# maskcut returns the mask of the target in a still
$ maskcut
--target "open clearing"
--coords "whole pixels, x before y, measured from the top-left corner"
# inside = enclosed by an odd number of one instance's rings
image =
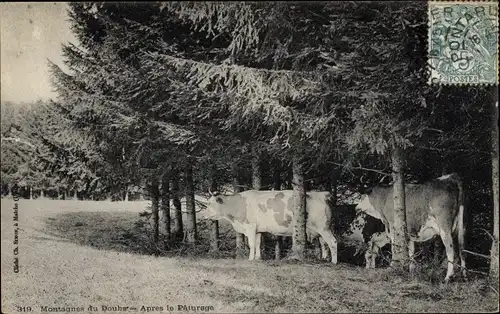
[[[143,305],[163,307],[163,313],[172,305],[177,313],[177,305],[213,306],[215,312],[447,312],[496,312],[499,298],[483,280],[474,280],[467,283],[454,282],[447,286],[404,280],[391,274],[389,269],[366,270],[361,267],[345,264],[336,265],[269,261],[250,261],[230,258],[216,259],[181,257],[156,257],[132,252],[140,252],[140,247],[134,248],[134,224],[148,202],[113,202],[26,200],[19,200],[19,273],[14,273],[14,254],[13,200],[1,199],[2,237],[1,271],[2,277],[2,313],[15,313],[17,306],[31,306],[34,313],[41,312],[41,307],[83,307],[96,306],[101,313],[102,306],[126,306],[139,308]],[[104,236],[114,229],[116,236]],[[72,225],[79,228],[64,228]]]

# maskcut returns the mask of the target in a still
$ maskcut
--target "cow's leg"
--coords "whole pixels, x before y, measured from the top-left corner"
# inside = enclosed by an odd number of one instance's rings
[[[390,238],[391,248],[391,254],[392,252],[391,256],[395,256],[394,255],[394,247],[393,242],[394,244],[394,238],[393,234],[395,233],[392,232],[387,232],[388,234],[389,240]],[[392,257],[391,258],[390,266],[392,266],[390,267],[394,266],[394,263]]]
[[[256,245],[256,240],[257,236],[256,231],[256,226],[254,225],[248,225],[246,229],[246,231],[245,235],[247,236],[249,248],[250,249],[249,260],[253,260],[255,259]]]
[[[370,250],[368,249],[365,253],[365,268],[368,269],[370,268],[370,260],[371,262]]]
[[[377,256],[379,252],[379,248],[373,241],[375,240],[372,238],[369,243],[369,246],[367,252],[367,257],[366,264],[367,262],[366,268],[376,268],[376,256]]]
[[[337,241],[336,239],[330,230],[318,230],[318,232],[325,242],[327,243],[330,250],[332,263],[337,265]]]
[[[365,253],[365,267],[366,269],[375,268],[375,255],[371,247],[369,247]]]
[[[409,268],[410,274],[413,274],[416,266],[415,263],[414,258],[413,260],[415,249],[415,241],[409,240],[408,244],[409,256]]]
[[[256,233],[255,238],[255,259],[260,260],[261,258],[261,239],[262,233]]]
[[[328,248],[327,244],[323,238],[321,237],[319,237],[319,239],[321,250],[321,256],[322,260],[326,260],[328,256]]]
[[[381,254],[381,250],[384,246],[388,244],[392,244],[393,241],[392,234],[385,231],[381,232],[377,232],[372,235],[368,244],[368,248],[369,252],[368,256],[371,258],[371,266],[372,268],[376,268],[376,257],[380,255]],[[393,264],[392,259],[390,265],[392,266]]]
[[[249,260],[254,260],[255,258],[255,241],[256,235],[254,234],[247,234],[248,243],[250,252],[249,256]]]
[[[379,253],[379,249],[380,248],[376,247],[371,251],[370,259],[370,263],[371,261],[370,267],[374,269],[376,268],[376,258]]]
[[[465,247],[464,246],[464,240],[463,236],[458,235],[458,240],[459,254],[461,266],[462,273],[463,279],[467,280],[467,275],[465,259],[464,253],[463,251]]]
[[[448,282],[451,277],[453,276],[454,272],[454,253],[453,240],[451,234],[451,232],[445,232],[442,230],[440,230],[440,236],[445,247],[448,262],[448,266],[447,273],[445,278],[445,282]]]
[[[372,236],[368,242],[368,248],[366,249],[365,256],[365,267],[366,269],[375,268],[375,264],[373,260],[373,263],[372,262],[373,259],[374,261],[373,255],[374,246],[373,241],[373,236],[375,235],[372,235]],[[373,266],[371,265],[373,264]]]

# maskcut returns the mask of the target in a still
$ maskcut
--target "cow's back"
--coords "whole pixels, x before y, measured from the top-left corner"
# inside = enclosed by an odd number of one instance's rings
[[[426,224],[430,216],[443,221],[453,221],[458,212],[458,188],[454,182],[434,180],[423,184],[405,184],[405,197],[407,226],[410,233],[418,232],[422,226]],[[377,209],[392,226],[394,214],[394,208],[393,187],[379,187],[374,189],[370,196],[370,202]]]
[[[248,223],[257,224],[257,232],[267,232],[280,235],[291,235],[293,232],[293,217],[294,211],[293,190],[269,191],[248,190],[240,193],[245,198],[247,206],[246,205]],[[307,221],[307,227],[314,229],[321,228],[330,224],[331,220],[331,212],[328,206],[328,201],[330,196],[330,192],[317,192],[313,191],[307,193],[306,201]]]
[[[246,199],[247,222],[251,224],[255,224],[257,228],[257,232],[267,232],[279,235],[287,235],[292,233],[291,229],[293,217],[293,201],[291,191],[267,191],[250,190],[239,193]]]
[[[320,192],[312,191],[307,193],[308,197],[306,198],[307,212],[307,227],[314,229],[321,228],[325,228],[329,229],[332,221],[332,213],[330,201],[331,194],[328,192]]]

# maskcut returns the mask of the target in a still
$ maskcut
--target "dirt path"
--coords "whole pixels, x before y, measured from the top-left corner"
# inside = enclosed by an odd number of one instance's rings
[[[96,249],[71,242],[64,238],[47,234],[43,219],[49,217],[56,219],[58,213],[87,210],[95,211],[99,209],[111,212],[125,209],[116,203],[111,205],[82,202],[73,205],[54,202],[20,201],[19,206],[19,274],[13,272],[13,201],[2,200],[2,313],[15,313],[17,306],[31,306],[34,313],[42,312],[42,307],[83,307],[86,313],[89,306],[96,306],[101,314],[104,307],[135,307],[139,312],[142,306],[163,308],[162,312],[178,312],[178,305],[195,306],[212,306],[215,312],[352,312],[440,312],[495,311],[494,299],[481,295],[480,283],[452,284],[447,287],[402,282],[387,275],[387,269],[370,270],[343,264],[335,266],[325,265],[298,265],[267,261],[257,262],[229,259],[199,259],[156,257]],[[136,204],[131,207],[128,211],[139,212],[142,208]]]

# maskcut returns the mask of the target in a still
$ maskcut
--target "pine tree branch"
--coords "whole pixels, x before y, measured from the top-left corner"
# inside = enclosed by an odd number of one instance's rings
[[[10,141],[22,144],[24,144],[32,148],[35,148],[35,146],[29,142],[19,138],[9,137],[1,137],[1,142],[6,141]]]
[[[382,171],[375,169],[367,168],[359,166],[360,167],[349,166],[342,164],[330,161],[327,161],[327,163],[328,163],[343,167],[346,167],[350,169],[354,169],[368,171],[373,172],[384,175],[385,176],[390,176],[393,174],[386,173]]]
[[[485,254],[478,253],[463,249],[462,251],[467,253],[470,254],[485,258],[486,259],[490,260],[491,258],[491,256],[483,255]]]

